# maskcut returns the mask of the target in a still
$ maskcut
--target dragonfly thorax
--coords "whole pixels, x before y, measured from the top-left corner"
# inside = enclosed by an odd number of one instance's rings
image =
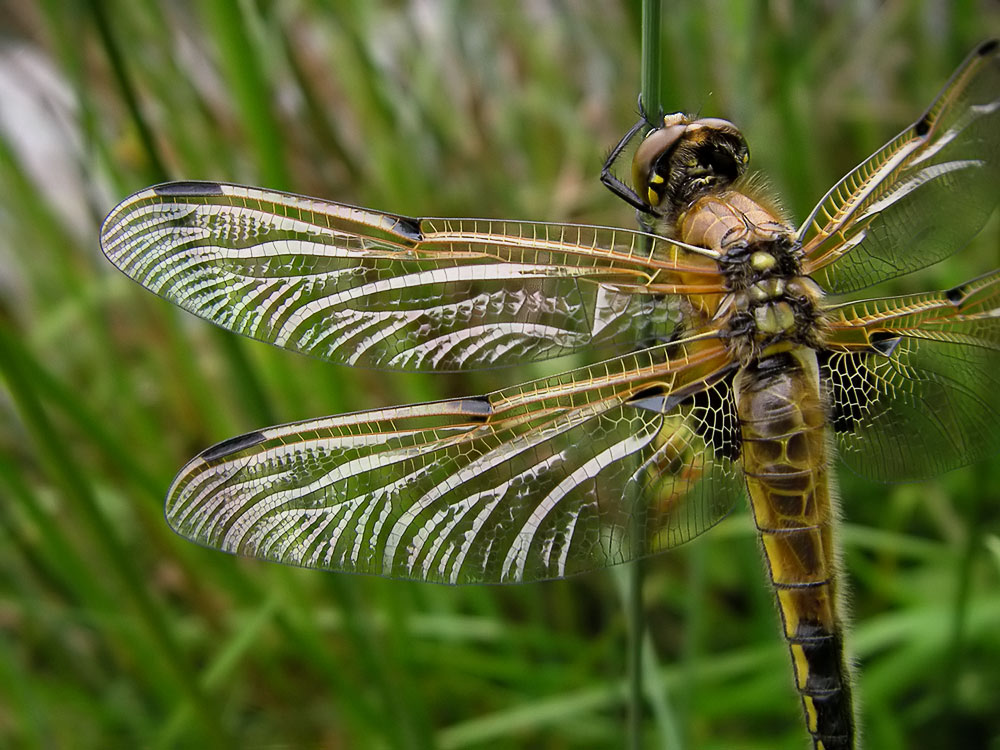
[[[824,327],[820,304],[823,294],[822,289],[811,279],[801,273],[799,254],[789,235],[780,234],[773,239],[731,249],[720,261],[731,293],[720,307],[719,314],[726,319],[724,326],[731,350],[743,364],[760,359],[774,349],[788,343],[799,344],[817,348],[822,345]]]

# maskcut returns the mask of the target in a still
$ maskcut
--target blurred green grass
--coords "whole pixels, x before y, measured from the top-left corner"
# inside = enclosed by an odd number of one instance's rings
[[[436,377],[377,374],[330,366],[226,334],[167,305],[120,276],[100,255],[96,233],[105,211],[129,192],[167,177],[230,180],[287,189],[403,213],[564,220],[632,226],[633,215],[596,182],[603,155],[632,122],[639,81],[638,3],[273,2],[7,1],[0,42],[0,501],[0,747],[69,747],[606,748],[623,744],[625,618],[614,577],[606,572],[536,586],[451,588],[286,569],[206,551],[173,536],[161,519],[163,493],[182,462],[215,441],[265,425],[379,405],[479,392],[531,376],[531,370]],[[801,219],[835,179],[918,115],[969,48],[1000,28],[995,2],[772,4],[717,0],[665,6],[663,98],[668,107],[728,117],[745,129],[758,168]],[[841,472],[847,568],[851,582],[864,732],[870,748],[1000,747],[1000,462],[994,460],[919,485],[879,486]],[[666,711],[676,715],[689,748],[803,748],[800,712],[749,520],[740,512],[692,545],[650,561],[645,584],[645,613],[656,648],[657,689],[646,720],[648,747],[662,747]],[[892,288],[941,288],[999,265],[1000,233],[996,216],[972,249]]]

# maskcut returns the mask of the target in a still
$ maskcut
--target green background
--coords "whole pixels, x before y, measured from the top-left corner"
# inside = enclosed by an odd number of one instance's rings
[[[5,0],[0,15],[0,747],[612,748],[625,742],[625,613],[621,569],[535,585],[446,587],[298,570],[233,558],[175,538],[162,519],[162,497],[174,472],[196,452],[227,437],[270,424],[383,405],[480,392],[529,378],[533,369],[440,376],[384,374],[337,367],[232,336],[177,310],[122,277],[101,255],[96,237],[103,214],[130,192],[167,178],[230,180],[311,194],[401,213],[555,220],[633,226],[634,214],[596,181],[603,155],[634,120],[640,58],[637,2],[269,2],[254,0],[76,2]],[[665,107],[730,118],[745,130],[753,160],[799,220],[839,176],[917,117],[971,47],[1000,28],[996,2],[714,2],[665,4],[662,78]],[[1000,747],[1000,465],[995,459],[919,485],[879,485],[841,472],[846,570],[853,590],[851,646],[859,665],[864,734],[869,748]],[[646,654],[645,746],[702,748],[805,748],[800,710],[750,522],[743,508],[698,541],[648,562],[642,611],[655,649]],[[973,247],[938,267],[889,285],[885,292],[946,287],[998,266],[1000,231],[996,214]]]

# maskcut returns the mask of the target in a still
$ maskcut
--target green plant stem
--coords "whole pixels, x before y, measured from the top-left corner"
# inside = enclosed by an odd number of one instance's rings
[[[643,582],[643,564],[641,558],[630,565],[625,600],[628,611],[628,641],[626,658],[628,679],[628,746],[636,750],[643,746],[642,735],[644,693],[643,668],[644,612],[642,592]],[[660,22],[661,0],[643,0],[641,27],[642,46],[641,55],[641,101],[645,112],[659,112],[660,52],[661,26]],[[645,535],[640,522],[634,524],[634,538],[644,545]],[[636,497],[636,503],[642,503],[646,498]]]
[[[661,51],[661,8],[662,0],[643,0],[642,9],[642,45],[641,68],[641,96],[645,112],[651,116],[656,116],[660,109]]]

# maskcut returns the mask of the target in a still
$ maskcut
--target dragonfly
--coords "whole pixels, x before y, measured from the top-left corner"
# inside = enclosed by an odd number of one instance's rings
[[[301,567],[451,583],[511,583],[560,578],[640,558],[690,541],[747,498],[776,600],[812,747],[824,750],[855,748],[856,722],[844,635],[834,458],[875,481],[920,479],[986,457],[1000,448],[1000,269],[944,291],[851,300],[864,288],[937,263],[970,242],[1000,199],[1000,40],[975,48],[921,117],[835,184],[797,230],[748,169],[749,151],[742,133],[729,121],[676,114],[641,118],[613,149],[601,173],[602,182],[637,211],[639,229],[491,219],[415,218],[259,188],[212,182],[172,182],[141,190],[111,210],[101,229],[102,251],[120,270],[157,295],[230,331],[339,364],[392,370],[455,371],[513,365],[587,352],[599,362],[478,396],[355,412],[256,430],[209,447],[180,470],[167,492],[166,520],[183,537],[227,552]],[[631,185],[615,174],[631,153]]]

